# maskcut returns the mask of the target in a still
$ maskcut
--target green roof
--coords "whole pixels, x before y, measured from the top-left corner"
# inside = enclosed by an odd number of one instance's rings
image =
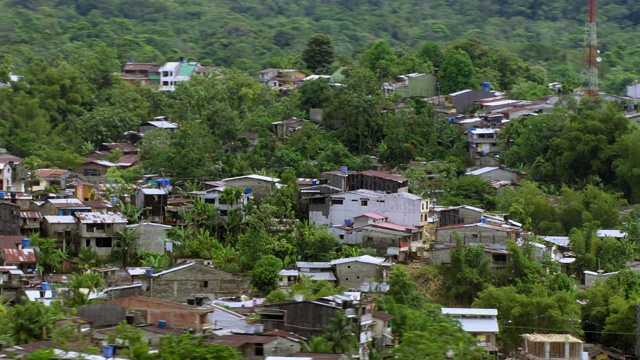
[[[191,76],[193,73],[197,65],[196,63],[181,63],[179,71],[178,76]]]

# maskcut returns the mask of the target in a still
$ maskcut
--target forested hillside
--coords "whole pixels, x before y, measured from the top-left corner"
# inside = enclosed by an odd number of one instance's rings
[[[129,60],[159,62],[176,59],[181,55],[210,64],[241,67],[252,71],[268,64],[269,59],[299,55],[308,38],[315,33],[324,33],[332,38],[341,62],[350,63],[376,40],[386,40],[396,49],[415,48],[425,41],[436,41],[446,45],[470,36],[479,38],[491,45],[513,51],[531,64],[541,65],[549,71],[566,72],[563,64],[580,71],[587,1],[561,1],[439,0],[429,1],[331,0],[234,0],[145,0],[135,1],[109,0],[96,2],[79,0],[2,0],[0,4],[0,44],[5,61],[19,68],[36,59],[49,56],[73,42],[87,43],[97,38],[117,50],[117,58],[122,62]],[[639,47],[635,41],[640,35],[640,3],[629,0],[604,0],[598,2],[599,45],[602,52],[601,76],[605,83],[627,82],[635,78],[640,67]],[[621,85],[609,86],[621,91]]]

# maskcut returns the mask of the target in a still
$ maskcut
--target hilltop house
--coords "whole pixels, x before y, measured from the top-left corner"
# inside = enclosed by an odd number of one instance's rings
[[[142,222],[142,223],[127,225],[126,227],[134,231],[137,237],[139,250],[155,253],[164,253],[166,248],[167,236],[168,231],[172,228],[172,226],[148,222]]]
[[[446,315],[459,321],[463,330],[473,336],[477,341],[476,346],[485,348],[496,359],[498,350],[496,346],[496,337],[499,331],[497,316],[498,312],[497,309],[460,308],[441,308],[442,314]]]
[[[93,247],[99,256],[105,258],[111,255],[112,250],[115,245],[115,240],[120,239],[120,234],[127,225],[127,219],[122,215],[118,213],[106,213],[87,212],[83,213],[75,213],[79,223],[79,227],[80,243],[82,247]]]
[[[20,165],[24,159],[8,154],[6,149],[0,147],[0,192],[14,192],[22,190],[22,183],[19,178],[18,174],[20,173]]]
[[[266,176],[251,174],[253,175],[237,176],[239,177],[227,178],[222,180],[226,186],[241,189],[244,194],[254,197],[258,201],[264,197],[273,193],[280,185],[279,183],[280,179]]]
[[[368,255],[364,255],[356,257],[331,260],[330,264],[335,268],[335,272],[338,284],[353,289],[360,289],[363,282],[367,282],[373,279],[380,283],[386,282],[389,273],[393,264],[389,262],[384,258],[380,257],[375,257]]]

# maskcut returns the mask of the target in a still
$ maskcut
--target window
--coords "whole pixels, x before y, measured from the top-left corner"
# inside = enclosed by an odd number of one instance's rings
[[[361,200],[361,206],[368,206],[368,200]]]
[[[169,82],[167,81],[163,81],[162,84],[164,86],[168,86],[169,84]]]
[[[100,174],[98,170],[99,169],[94,169],[88,168],[83,170],[83,175],[86,176],[99,176]]]
[[[96,238],[96,247],[112,247],[112,239],[110,238]]]
[[[208,281],[203,281],[205,280],[201,281],[200,282],[200,288],[208,288]]]
[[[342,205],[343,203],[343,199],[332,199],[331,204],[334,205]]]
[[[64,235],[66,238],[70,238],[71,236],[71,232],[70,230],[66,230],[64,233]]]
[[[264,351],[263,344],[255,344],[255,356],[264,356]]]
[[[85,242],[85,247],[90,247],[91,245],[91,241],[90,239],[86,239]]]
[[[339,237],[340,239],[344,239],[345,235],[344,237],[344,234],[340,234]]]

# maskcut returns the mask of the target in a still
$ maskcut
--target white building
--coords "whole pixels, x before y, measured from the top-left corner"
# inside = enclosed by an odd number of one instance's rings
[[[463,330],[473,336],[477,341],[477,346],[481,346],[486,348],[487,352],[497,352],[498,350],[495,345],[496,341],[496,337],[499,332],[499,328],[497,319],[498,309],[459,308],[441,308],[442,314],[447,315],[459,321]]]

